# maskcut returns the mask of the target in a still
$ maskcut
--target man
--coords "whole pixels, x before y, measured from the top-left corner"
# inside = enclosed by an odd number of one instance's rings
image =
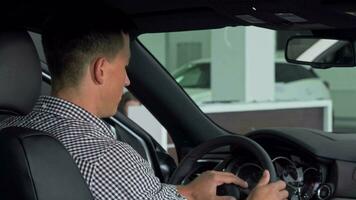
[[[130,82],[126,72],[126,67],[129,63],[130,57],[129,35],[127,33],[129,26],[125,17],[106,13],[93,12],[79,16],[67,14],[61,18],[53,18],[47,25],[43,35],[43,44],[49,68],[52,78],[52,96],[41,96],[32,112],[25,116],[7,119],[0,125],[0,129],[11,126],[26,127],[46,132],[52,135],[62,142],[77,164],[95,199],[100,200],[114,200],[129,199],[140,200],[151,199],[155,200],[172,199],[204,200],[217,199],[230,199],[233,197],[216,197],[216,186],[226,183],[232,183],[246,188],[248,184],[231,173],[210,171],[203,174],[187,185],[177,186],[160,183],[150,166],[134,149],[127,144],[116,140],[115,135],[100,118],[109,117],[116,114],[124,86],[128,86]],[[280,182],[269,184],[269,173],[265,172],[258,185],[249,196],[248,200],[284,200],[289,196],[284,182]]]

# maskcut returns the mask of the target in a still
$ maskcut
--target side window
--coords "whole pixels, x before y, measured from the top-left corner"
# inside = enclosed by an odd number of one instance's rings
[[[133,94],[126,90],[123,95],[119,105],[118,110],[120,112],[132,120],[136,123],[153,137],[157,143],[161,145],[162,148],[168,152],[170,156],[174,158],[176,162],[178,162],[174,143],[166,130],[152,114],[141,103]]]

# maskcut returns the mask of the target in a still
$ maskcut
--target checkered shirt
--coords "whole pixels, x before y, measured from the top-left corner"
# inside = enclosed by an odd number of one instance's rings
[[[154,173],[149,163],[138,154],[130,145],[116,140],[116,136],[104,122],[78,106],[64,100],[55,97],[45,96],[41,96],[35,106],[32,112],[25,116],[15,117],[11,117],[1,122],[0,129],[11,126],[24,127],[46,132],[59,140],[69,152],[78,166],[95,199],[100,200],[169,200],[185,199],[179,195],[175,186],[161,183]]]

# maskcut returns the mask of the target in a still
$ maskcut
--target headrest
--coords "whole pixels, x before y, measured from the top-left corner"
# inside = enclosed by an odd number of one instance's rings
[[[34,104],[40,95],[41,83],[41,72],[40,61],[36,50],[32,40],[27,31],[11,30],[0,31],[0,114],[18,114],[23,115],[31,111]]]

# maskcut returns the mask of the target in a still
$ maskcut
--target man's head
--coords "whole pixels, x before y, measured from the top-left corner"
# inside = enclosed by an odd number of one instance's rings
[[[132,26],[126,18],[122,16],[104,13],[97,15],[82,15],[78,16],[68,15],[51,19],[46,25],[42,40],[47,60],[48,65],[52,78],[52,93],[57,96],[60,94],[66,94],[66,98],[74,98],[67,95],[73,96],[73,91],[77,96],[77,102],[82,102],[90,99],[95,106],[93,113],[100,117],[107,117],[115,114],[119,102],[122,94],[123,87],[129,85],[129,80],[126,73],[126,67],[129,63],[130,55],[129,36],[128,31]]]

